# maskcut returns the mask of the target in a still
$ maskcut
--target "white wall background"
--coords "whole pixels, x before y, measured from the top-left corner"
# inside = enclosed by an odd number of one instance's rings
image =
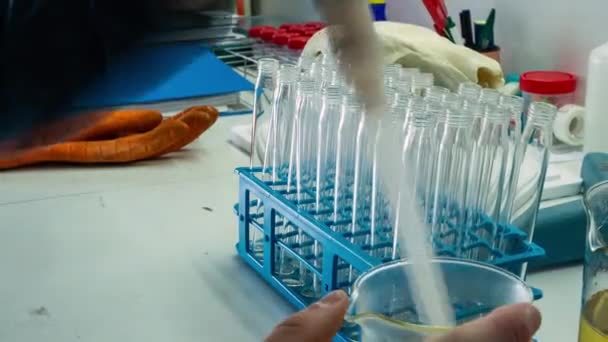
[[[608,41],[608,31],[605,27],[608,23],[608,1],[604,0],[497,0],[497,11],[500,15],[497,27],[497,38],[503,49],[503,66],[507,71],[518,72],[533,69],[557,69],[575,73],[580,77],[578,97],[580,103],[583,99],[587,69],[587,61],[590,51],[595,47]]]
[[[423,4],[422,0],[387,0],[387,15],[389,20],[396,21],[406,22],[433,28],[433,23],[426,9]],[[445,0],[446,6],[450,15],[456,23],[459,26],[459,14],[463,9],[467,9],[471,10],[473,20],[482,19],[487,18],[491,9],[495,6],[495,2],[501,0]],[[461,40],[459,27],[457,27],[452,32],[457,40]]]
[[[451,16],[457,21],[459,12],[465,8],[472,9],[473,19],[483,19],[493,7],[497,9],[496,40],[502,49],[503,67],[507,73],[518,73],[534,69],[555,69],[575,73],[580,77],[578,100],[583,101],[589,51],[608,41],[608,0],[445,0]],[[421,0],[388,0],[388,14],[391,20],[409,22],[425,26],[432,27],[431,21]],[[460,36],[459,29],[454,34]]]

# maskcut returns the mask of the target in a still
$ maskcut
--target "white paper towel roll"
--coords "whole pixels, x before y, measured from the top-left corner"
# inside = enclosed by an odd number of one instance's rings
[[[566,105],[559,110],[554,123],[554,134],[557,139],[565,144],[572,146],[582,146],[584,141],[585,112],[585,108],[577,105]]]

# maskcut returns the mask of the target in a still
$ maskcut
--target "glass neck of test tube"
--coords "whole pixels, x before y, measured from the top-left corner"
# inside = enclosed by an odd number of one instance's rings
[[[530,144],[539,148],[537,158],[531,158],[531,160],[542,161],[535,166],[541,181],[544,183],[544,174],[546,174],[548,150],[552,143],[552,127],[557,111],[556,107],[547,103],[535,102],[530,107],[528,117],[528,121],[518,144],[515,149],[513,165],[509,181],[509,188],[506,195],[507,199],[501,214],[501,222],[512,223],[514,211],[514,203],[517,195],[520,173],[526,159],[525,156]],[[538,192],[542,191],[541,187]],[[542,187],[542,184],[537,185]],[[532,232],[525,232],[529,234]],[[530,168],[530,166],[525,167]]]
[[[279,69],[279,60],[267,58],[262,58],[259,62],[258,73],[254,90],[254,99],[252,117],[252,127],[250,149],[250,167],[253,168],[255,163],[257,151],[257,138],[258,120],[266,111],[270,111],[271,103],[274,90],[275,90],[277,73]]]

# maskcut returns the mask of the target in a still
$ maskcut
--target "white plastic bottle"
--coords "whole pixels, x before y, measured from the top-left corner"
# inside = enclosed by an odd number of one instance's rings
[[[608,153],[608,139],[605,138],[608,131],[608,43],[607,43],[593,50],[590,55],[587,79],[586,106],[584,149],[585,154],[597,152],[604,152]]]

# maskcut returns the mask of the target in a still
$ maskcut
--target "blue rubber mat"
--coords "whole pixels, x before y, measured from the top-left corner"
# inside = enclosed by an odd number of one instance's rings
[[[198,97],[217,96],[244,91],[253,90],[253,85],[221,61],[207,48],[198,43],[182,43],[178,44],[149,46],[137,49],[128,55],[111,63],[106,72],[97,82],[87,89],[83,93],[73,104],[73,109],[83,109],[120,106],[178,100]]]

